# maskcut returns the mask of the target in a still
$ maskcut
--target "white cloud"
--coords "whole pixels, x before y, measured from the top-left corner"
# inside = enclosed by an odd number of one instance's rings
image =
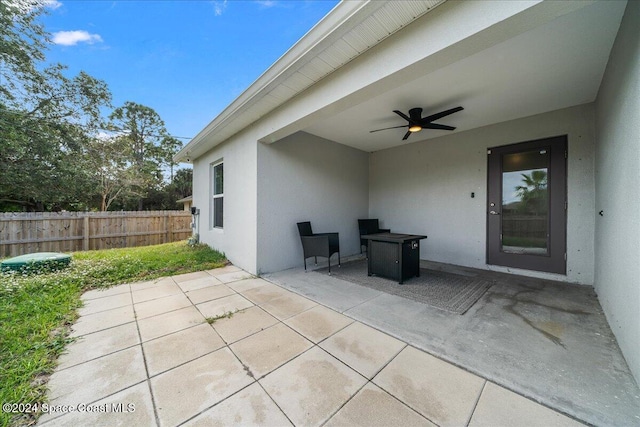
[[[227,6],[227,0],[223,0],[222,2],[218,1],[214,1],[213,3],[215,16],[219,16],[223,13]]]
[[[257,3],[264,8],[268,8],[273,7],[277,5],[277,2],[273,0],[256,0],[256,4]]]
[[[62,5],[62,3],[60,1],[56,0],[43,0],[43,6],[47,8],[49,8],[55,10],[61,7]]]
[[[72,46],[82,42],[90,44],[103,41],[100,35],[96,34],[91,34],[86,31],[82,30],[76,30],[74,31],[63,31],[57,32],[53,34],[53,43],[66,46]]]

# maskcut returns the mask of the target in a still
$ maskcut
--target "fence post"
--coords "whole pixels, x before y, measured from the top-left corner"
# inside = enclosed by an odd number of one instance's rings
[[[169,212],[168,215],[168,225],[166,229],[167,229],[167,241],[168,243],[173,241],[173,218],[171,212]]]
[[[85,213],[83,217],[83,251],[88,251],[89,249],[89,217],[87,213]]]

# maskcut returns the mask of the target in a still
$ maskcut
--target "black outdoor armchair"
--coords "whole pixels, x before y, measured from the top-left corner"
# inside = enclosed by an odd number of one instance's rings
[[[379,229],[379,219],[358,219],[359,232],[360,236],[371,234],[386,233],[390,233],[390,229]],[[368,240],[360,238],[360,243],[361,255],[362,253],[362,247],[364,246],[368,253]]]
[[[315,257],[315,262],[317,265],[317,257],[319,256],[327,258],[329,266],[329,274],[331,274],[330,266],[330,258],[334,253],[338,253],[338,266],[340,266],[340,260],[339,237],[338,233],[313,233],[310,222],[301,222],[297,224],[303,248],[304,263],[304,267],[306,271],[306,259],[310,257]]]

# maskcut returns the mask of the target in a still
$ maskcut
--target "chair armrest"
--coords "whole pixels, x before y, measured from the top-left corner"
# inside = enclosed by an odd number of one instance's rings
[[[392,231],[389,229],[379,229],[378,232],[381,233],[389,233]]]

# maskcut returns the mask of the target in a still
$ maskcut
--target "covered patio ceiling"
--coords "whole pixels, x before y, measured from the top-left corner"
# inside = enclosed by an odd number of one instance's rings
[[[489,125],[591,102],[596,99],[601,81],[626,5],[625,1],[597,2],[567,14],[444,67],[427,73],[416,70],[407,82],[329,117],[325,117],[303,128],[305,132],[365,151],[371,152],[419,141],[441,137],[452,132],[439,130],[425,130],[411,135],[407,141],[401,141],[406,129],[402,128],[373,133],[369,130],[407,124],[392,111],[397,109],[406,113],[412,107],[422,107],[424,116],[461,105],[464,110],[436,122],[457,127],[454,132],[462,132]]]

